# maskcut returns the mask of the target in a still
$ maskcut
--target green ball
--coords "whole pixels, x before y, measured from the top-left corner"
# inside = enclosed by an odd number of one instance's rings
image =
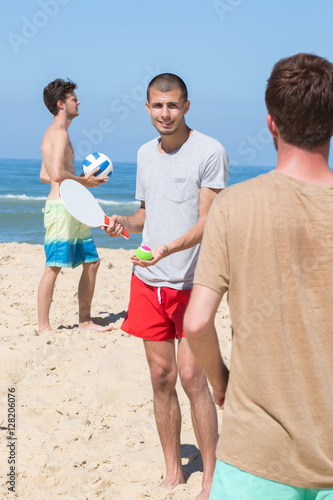
[[[135,257],[138,259],[147,261],[151,260],[153,256],[150,248],[145,246],[140,246],[142,247],[138,247],[135,253]]]

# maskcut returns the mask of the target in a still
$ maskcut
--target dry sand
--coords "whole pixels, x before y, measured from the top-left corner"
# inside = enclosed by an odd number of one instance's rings
[[[101,261],[91,315],[105,323],[114,322],[114,330],[106,334],[78,329],[77,304],[77,285],[81,270],[64,269],[58,278],[51,309],[51,322],[54,332],[41,335],[37,334],[37,290],[44,267],[44,251],[42,246],[10,243],[0,245],[1,310],[0,391],[1,402],[0,425],[1,446],[0,461],[1,478],[0,498],[19,498],[33,500],[51,500],[120,499],[133,500],[144,499],[193,500],[201,491],[202,465],[191,423],[189,403],[182,389],[178,384],[178,391],[183,418],[182,433],[182,448],[183,462],[187,483],[170,491],[161,489],[158,485],[164,473],[164,460],[154,420],[151,388],[148,369],[141,340],[126,335],[120,329],[128,303],[131,266],[128,256],[134,252],[123,250],[99,249]],[[10,450],[8,436],[8,388],[15,390],[16,431],[15,452],[17,477],[15,482],[16,494],[8,492],[7,475],[10,471]],[[230,320],[225,299],[220,306],[216,321],[222,351],[227,363],[230,356]],[[221,423],[222,413],[219,409],[218,418]]]

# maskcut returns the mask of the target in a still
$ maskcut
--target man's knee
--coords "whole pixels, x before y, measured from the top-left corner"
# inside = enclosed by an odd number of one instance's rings
[[[179,369],[179,376],[181,384],[187,394],[192,393],[199,393],[207,387],[207,381],[205,376],[201,369],[198,366],[186,365]]]
[[[97,273],[98,270],[100,265],[100,260],[97,261],[86,263],[83,264],[83,270],[85,271]]]
[[[58,276],[62,268],[61,267],[51,266],[46,266],[45,269],[45,273],[49,275],[53,275]]]
[[[177,377],[177,372],[176,367],[164,366],[157,363],[150,363],[150,369],[151,379],[154,391],[173,391],[176,385]]]
[[[100,264],[100,260],[96,261],[95,261],[88,264],[89,266],[90,264],[91,268],[98,270],[97,269],[99,268]]]

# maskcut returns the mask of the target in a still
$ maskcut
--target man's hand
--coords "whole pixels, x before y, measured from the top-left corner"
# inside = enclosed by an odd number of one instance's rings
[[[84,176],[83,175],[84,179],[83,185],[86,187],[92,188],[106,183],[109,178],[108,176],[96,177],[95,178],[95,173],[100,170],[100,167],[97,167],[97,168]]]
[[[219,407],[223,407],[225,399],[226,389],[225,385],[223,382],[218,388],[213,386],[212,391],[212,397],[215,404]],[[229,372],[225,366],[225,375],[227,381],[229,377]]]
[[[167,246],[166,245],[162,245],[153,250],[153,258],[149,261],[141,260],[136,258],[135,255],[130,256],[130,259],[132,263],[139,266],[144,268],[147,267],[154,265],[160,260],[168,255],[169,255]]]
[[[114,238],[122,236],[122,234],[124,227],[124,221],[123,217],[116,215],[114,215],[108,219],[110,219],[110,225],[108,226],[102,226],[101,229],[107,233],[110,237]]]

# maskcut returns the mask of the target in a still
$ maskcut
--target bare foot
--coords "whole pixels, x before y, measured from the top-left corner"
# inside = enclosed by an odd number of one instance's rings
[[[209,485],[203,486],[201,493],[197,496],[195,500],[208,500],[210,495],[211,488],[211,484]]]
[[[43,333],[52,332],[52,327],[51,329],[50,325],[45,325],[43,326],[39,326],[38,331],[38,333]]]
[[[85,329],[92,330],[100,332],[104,332],[113,330],[113,326],[112,325],[102,326],[97,324],[90,320],[85,322],[79,323],[79,328],[81,329]]]
[[[161,482],[159,486],[163,488],[169,489],[173,489],[179,484],[184,484],[185,482],[184,478],[182,474],[180,474],[174,478],[168,477],[167,477]]]

